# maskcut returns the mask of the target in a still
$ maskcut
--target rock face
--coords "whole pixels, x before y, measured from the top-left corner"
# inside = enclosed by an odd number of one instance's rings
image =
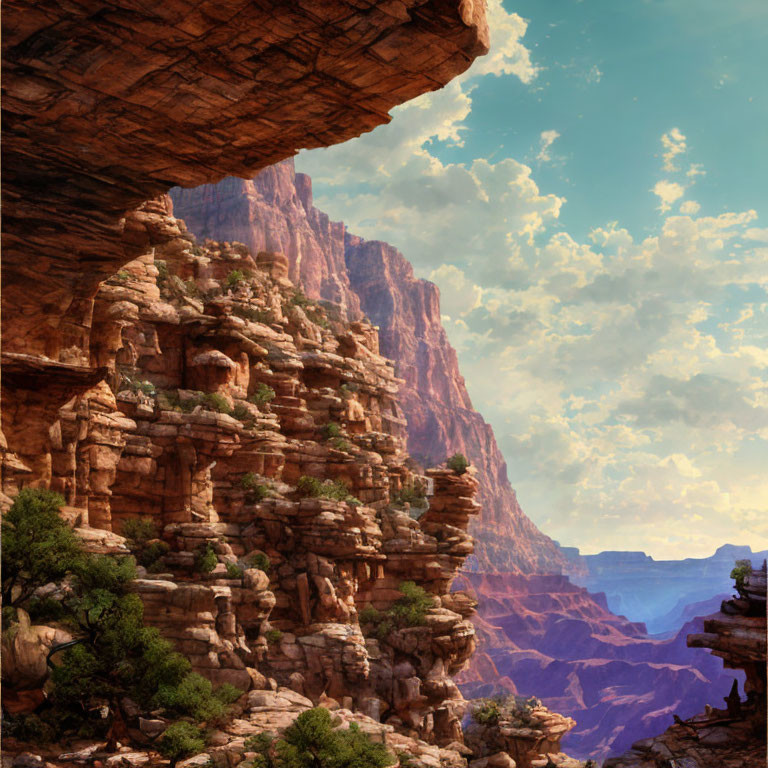
[[[686,648],[686,635],[703,627],[701,619],[687,625],[673,638],[664,642],[647,637],[644,626],[614,615],[607,608],[604,595],[592,595],[561,576],[535,576],[463,573],[454,586],[480,598],[475,622],[479,649],[457,681],[467,698],[507,693],[538,697],[550,708],[573,715],[578,724],[565,738],[565,750],[579,757],[604,758],[669,725],[674,714],[687,717],[700,710],[702,701],[725,695],[733,683],[734,675],[724,672],[720,663],[705,653]]]
[[[228,682],[244,690],[265,687],[268,679],[316,702],[325,695],[427,741],[445,744],[461,739],[462,697],[452,679],[474,651],[473,602],[449,591],[450,581],[473,547],[466,527],[478,510],[476,479],[447,470],[430,470],[423,479],[406,468],[404,421],[396,397],[399,386],[391,363],[379,354],[377,334],[371,324],[331,319],[320,306],[306,303],[287,278],[287,259],[279,253],[260,253],[255,261],[243,246],[197,245],[160,202],[144,205],[143,214],[154,227],[155,247],[105,282],[96,297],[92,338],[108,377],[61,409],[53,426],[50,487],[62,493],[83,526],[119,533],[124,520],[148,515],[156,524],[171,551],[135,583],[148,619],[190,659],[194,668],[218,684]],[[414,582],[432,597],[419,627],[371,624],[364,635],[357,617],[365,606],[385,613],[400,598],[402,582]],[[394,496],[418,482],[430,489],[426,510],[416,519]],[[198,563],[208,549],[213,554],[212,570],[202,572]]]
[[[310,7],[300,2],[227,0],[142,2],[70,2],[12,0],[4,6],[3,287],[4,350],[88,367],[92,300],[99,283],[146,248],[148,235],[142,218],[129,212],[174,185],[191,186],[233,175],[246,176],[305,147],[325,146],[351,138],[389,120],[388,109],[420,94],[441,87],[488,50],[484,3],[461,0],[407,0],[395,3],[333,1]]]
[[[688,645],[694,648],[707,648],[722,659],[725,666],[743,670],[747,676],[744,688],[746,701],[742,700],[736,684],[724,698],[726,709],[707,705],[705,712],[686,720],[677,718],[675,724],[658,737],[645,739],[632,745],[632,749],[620,757],[606,760],[605,768],[657,768],[671,764],[701,768],[750,768],[764,764],[766,755],[766,570],[764,565],[760,570],[752,570],[738,587],[739,598],[722,602],[721,611],[704,619],[703,631],[688,636]]]
[[[360,309],[379,327],[382,353],[396,361],[397,375],[404,380],[399,396],[408,422],[408,445],[410,453],[427,465],[439,463],[455,451],[466,454],[477,468],[484,516],[471,528],[477,542],[472,567],[485,571],[559,572],[566,562],[555,543],[540,532],[522,512],[507,477],[507,469],[490,427],[474,409],[459,371],[456,354],[447,339],[440,320],[439,291],[433,283],[415,278],[410,263],[396,249],[382,242],[367,242],[346,232],[344,224],[334,222],[312,205],[311,181],[307,175],[295,173],[291,159],[263,171],[252,180],[228,179],[217,185],[205,185],[195,189],[175,189],[171,192],[175,212],[198,237],[242,241],[254,249],[279,248],[289,256],[291,277],[300,283],[309,296],[340,303],[353,318]]]

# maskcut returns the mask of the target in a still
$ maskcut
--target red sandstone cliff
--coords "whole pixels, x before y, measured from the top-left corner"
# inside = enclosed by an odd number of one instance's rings
[[[175,212],[199,238],[242,241],[254,251],[265,248],[283,251],[289,256],[292,278],[300,282],[309,296],[340,303],[352,317],[361,309],[380,329],[381,352],[397,362],[397,374],[406,381],[399,394],[408,423],[409,451],[429,466],[458,451],[467,455],[478,470],[483,519],[474,525],[477,565],[483,571],[559,572],[566,562],[554,542],[538,530],[522,511],[507,477],[507,469],[491,428],[473,408],[455,355],[440,321],[439,291],[434,284],[414,277],[412,266],[400,252],[383,242],[365,241],[346,232],[344,224],[335,223],[312,205],[311,180],[305,174],[295,173],[291,159],[264,170],[252,180],[228,179],[218,184],[172,191]]]

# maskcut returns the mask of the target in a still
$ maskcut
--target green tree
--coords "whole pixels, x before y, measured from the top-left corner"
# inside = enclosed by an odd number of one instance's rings
[[[4,606],[23,607],[30,599],[36,589],[49,583],[59,581],[74,570],[82,560],[83,554],[80,541],[59,515],[59,509],[64,503],[63,497],[50,491],[41,489],[24,489],[18,495],[2,521],[2,600]]]
[[[180,759],[200,753],[206,747],[202,731],[191,723],[184,721],[179,721],[168,727],[158,743],[158,751],[164,756],[170,759],[171,768],[173,768]]]
[[[257,752],[257,759],[254,763],[254,768],[384,768],[396,762],[384,744],[375,743],[354,723],[347,729],[336,729],[328,709],[318,707],[302,713],[285,731],[281,739],[274,741],[271,734],[261,734],[248,740],[245,748]]]
[[[127,518],[122,525],[122,533],[127,540],[127,544],[139,565],[150,568],[156,564],[170,549],[169,545],[158,538],[158,532],[155,522],[149,518]]]
[[[179,685],[190,671],[189,661],[173,650],[169,642],[161,638],[157,630],[143,625],[143,605],[139,596],[129,590],[129,583],[135,576],[135,563],[132,557],[89,556],[77,570],[74,588],[74,595],[66,600],[68,619],[76,639],[74,644],[64,650],[60,663],[53,667],[51,677],[53,684],[51,699],[54,706],[78,714],[86,721],[99,703],[107,702],[110,722],[107,748],[114,748],[115,742],[126,738],[127,731],[120,701],[127,696],[143,706],[149,707],[160,686]]]

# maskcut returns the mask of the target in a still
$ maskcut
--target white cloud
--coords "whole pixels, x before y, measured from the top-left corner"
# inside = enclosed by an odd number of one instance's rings
[[[684,174],[677,165],[688,148],[685,135],[677,127],[662,136],[664,176],[653,188],[663,216],[657,232],[639,239],[616,221],[593,228],[586,243],[557,228],[564,199],[539,188],[530,167],[510,158],[495,162],[481,157],[465,164],[442,162],[433,152],[432,141],[462,142],[463,124],[472,107],[472,82],[477,76],[507,74],[529,83],[537,72],[522,44],[525,23],[491,2],[492,40],[502,40],[493,55],[445,88],[395,109],[392,123],[345,145],[303,154],[296,164],[316,181],[316,205],[364,237],[389,241],[405,253],[419,274],[439,284],[444,321],[475,404],[494,427],[524,509],[556,539],[593,551],[631,544],[659,557],[709,553],[725,541],[768,547],[768,502],[763,467],[768,448],[768,341],[765,330],[768,299],[753,301],[750,314],[732,297],[768,288],[768,229],[756,227],[757,212],[749,210],[702,216],[700,203],[682,198],[702,169],[693,163]],[[558,132],[542,131],[540,150],[547,154]],[[669,215],[679,200],[679,215]]]
[[[661,136],[661,142],[664,149],[663,156],[663,170],[667,172],[674,172],[679,170],[675,162],[675,158],[679,155],[687,152],[686,136],[681,132],[679,128],[675,127]]]
[[[663,213],[671,209],[673,203],[682,197],[685,192],[685,187],[678,183],[667,180],[661,180],[655,184],[652,190],[655,195],[659,198],[659,210]]]
[[[539,151],[536,158],[539,162],[550,162],[552,159],[549,150],[554,142],[559,138],[561,134],[555,130],[546,130],[541,132],[540,137],[540,142]]]

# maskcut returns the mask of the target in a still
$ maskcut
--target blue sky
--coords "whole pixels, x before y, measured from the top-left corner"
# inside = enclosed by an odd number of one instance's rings
[[[313,176],[316,205],[360,235],[393,243],[411,260],[418,275],[435,281],[441,289],[443,319],[475,405],[493,425],[524,509],[545,532],[584,551],[642,548],[659,557],[707,554],[724,541],[768,547],[768,483],[763,468],[768,451],[767,207],[768,107],[766,95],[768,4],[760,0],[696,0],[568,0],[504,2],[488,0],[492,51],[446,88],[394,109],[392,123],[341,146],[301,154],[296,167]]]

